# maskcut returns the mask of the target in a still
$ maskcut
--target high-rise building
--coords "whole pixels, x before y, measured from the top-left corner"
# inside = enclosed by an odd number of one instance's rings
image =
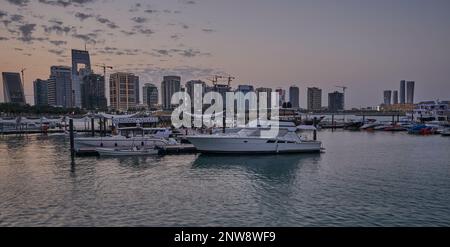
[[[73,107],[82,107],[81,97],[82,99],[81,90],[81,84],[84,77],[89,74],[92,73],[89,52],[82,50],[77,50],[73,49],[72,52],[72,98],[71,102]]]
[[[135,81],[135,93],[136,105],[139,105],[141,102],[140,92],[141,88],[139,78],[136,80]]]
[[[107,100],[105,94],[105,83],[104,76],[96,74],[89,74],[84,77],[81,86],[82,104],[82,108],[90,110],[99,109],[107,109]]]
[[[275,90],[276,94],[277,92],[279,96],[279,105],[280,107],[283,106],[283,105],[286,101],[286,90],[282,89],[283,88],[279,88]]]
[[[177,76],[164,76],[161,84],[162,108],[166,110],[170,110],[174,109],[174,107],[171,103],[172,96],[176,93],[181,91],[181,77]]]
[[[4,102],[9,103],[26,104],[25,96],[21,78],[19,73],[9,72],[3,72],[2,74],[3,82]]]
[[[413,81],[408,81],[407,84],[407,103],[410,104],[414,104],[415,88],[415,82]]]
[[[48,100],[49,96],[48,91],[48,81],[39,79],[38,79],[33,82],[34,96],[34,101],[36,106],[47,106],[48,104]]]
[[[247,94],[251,92],[254,92],[254,87],[251,85],[239,85],[235,92],[239,92],[243,94],[245,99],[246,95],[248,98]],[[250,102],[247,100],[245,100],[245,103],[242,99],[241,104],[242,105],[236,105],[237,107],[237,109],[243,109],[250,110]],[[255,99],[251,94],[249,100],[251,101],[255,100],[257,101],[257,98]],[[254,108],[253,110],[255,110]]]
[[[317,111],[322,109],[322,90],[318,88],[314,87],[312,88],[308,88],[307,91],[307,106],[308,110],[313,111]]]
[[[143,88],[143,103],[149,107],[150,108],[154,108],[158,105],[159,97],[159,93],[158,89],[156,85],[150,83],[146,83]]]
[[[263,99],[261,98],[260,93],[267,93],[267,98],[265,99],[267,103],[267,108],[270,109],[271,107],[271,97],[272,89],[270,88],[265,88],[261,87],[256,89],[256,93],[258,98],[257,103],[258,101],[258,108]]]
[[[236,92],[242,92],[244,95],[250,92],[254,92],[254,87],[251,85],[239,85],[237,89],[236,88]]]
[[[220,94],[222,96],[224,108],[226,107],[227,103],[227,93],[232,91],[232,88],[227,84],[216,84],[211,88],[212,90],[212,92],[216,92]]]
[[[139,77],[134,75],[135,74],[118,72],[110,75],[110,103],[112,108],[116,110],[125,111],[136,107],[139,101],[136,98],[137,94],[136,93],[136,86],[139,85]]]
[[[328,98],[328,109],[330,112],[334,112],[343,111],[344,109],[344,93],[341,93],[336,91],[332,93],[329,93]]]
[[[48,101],[49,105],[53,106],[57,106],[67,108],[74,107],[72,102],[73,98],[72,91],[72,83],[71,68],[66,66],[52,66],[50,70],[50,74],[48,82]]]
[[[299,108],[300,106],[299,100],[300,98],[300,91],[298,87],[296,86],[291,86],[289,90],[289,100],[292,106],[292,108]]]
[[[196,95],[202,97],[203,97],[206,92],[206,83],[200,80],[193,80],[186,82],[185,87],[187,93],[190,97],[192,102],[197,98],[195,94],[194,96],[194,91],[195,85],[199,85],[202,89],[202,95]]]
[[[400,83],[400,104],[405,104],[406,102],[406,81],[404,80],[403,79]]]
[[[399,102],[399,94],[397,90],[396,89],[393,93],[393,104],[397,105]]]
[[[392,93],[392,91],[390,90],[386,90],[386,92],[385,90],[383,94],[384,96],[384,104],[387,105],[391,105]]]

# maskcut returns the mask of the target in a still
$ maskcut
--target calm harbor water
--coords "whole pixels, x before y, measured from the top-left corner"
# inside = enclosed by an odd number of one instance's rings
[[[54,136],[0,137],[0,226],[450,226],[450,139],[439,136],[410,136],[405,133],[321,131],[318,136],[323,142],[327,152],[320,154],[248,156],[223,155],[219,156],[187,155],[156,157],[104,158],[90,157],[76,158],[75,162],[71,163],[67,138]]]

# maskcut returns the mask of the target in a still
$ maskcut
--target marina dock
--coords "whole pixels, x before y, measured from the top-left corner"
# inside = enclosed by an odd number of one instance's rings
[[[173,145],[162,147],[155,147],[160,150],[159,151],[158,155],[169,155],[190,154],[196,154],[197,152],[196,148],[191,144],[181,144],[179,145]],[[83,148],[76,150],[76,155],[82,157],[93,156],[97,156],[99,155],[95,147],[91,147],[93,148]]]

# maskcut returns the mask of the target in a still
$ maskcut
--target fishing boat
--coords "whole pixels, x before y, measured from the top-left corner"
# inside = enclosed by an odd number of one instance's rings
[[[154,148],[153,149],[143,148],[141,149],[137,147],[135,147],[131,149],[124,149],[104,148],[96,148],[96,150],[99,154],[101,156],[140,156],[151,155],[155,155],[159,154],[159,150]]]

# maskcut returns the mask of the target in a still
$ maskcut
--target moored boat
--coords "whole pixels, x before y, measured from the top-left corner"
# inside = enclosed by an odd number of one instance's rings
[[[446,129],[444,129],[441,134],[442,136],[449,137],[450,135],[450,128]]]
[[[282,128],[280,127],[277,135],[273,137],[265,137],[262,131],[269,130],[265,128],[244,128],[237,133],[225,134],[207,135],[187,136],[187,139],[196,147],[197,151],[204,153],[242,153],[240,154],[270,153],[274,154],[281,153],[293,153],[316,152],[320,152],[322,145],[321,141],[309,140],[296,134],[297,128]]]
[[[176,144],[176,141],[169,139],[169,138],[172,133],[170,130],[163,128],[151,128],[133,127],[128,128],[120,128],[117,135],[110,136],[90,137],[75,137],[75,150],[98,148],[116,148],[129,149],[135,146],[139,146],[143,148],[153,148],[156,146],[162,146],[167,145]]]
[[[96,150],[100,155],[101,156],[138,156],[153,155],[157,155],[159,152],[159,150],[154,148],[152,149],[145,148],[141,149],[134,147],[136,148],[130,149],[124,149],[104,148],[96,148]]]

